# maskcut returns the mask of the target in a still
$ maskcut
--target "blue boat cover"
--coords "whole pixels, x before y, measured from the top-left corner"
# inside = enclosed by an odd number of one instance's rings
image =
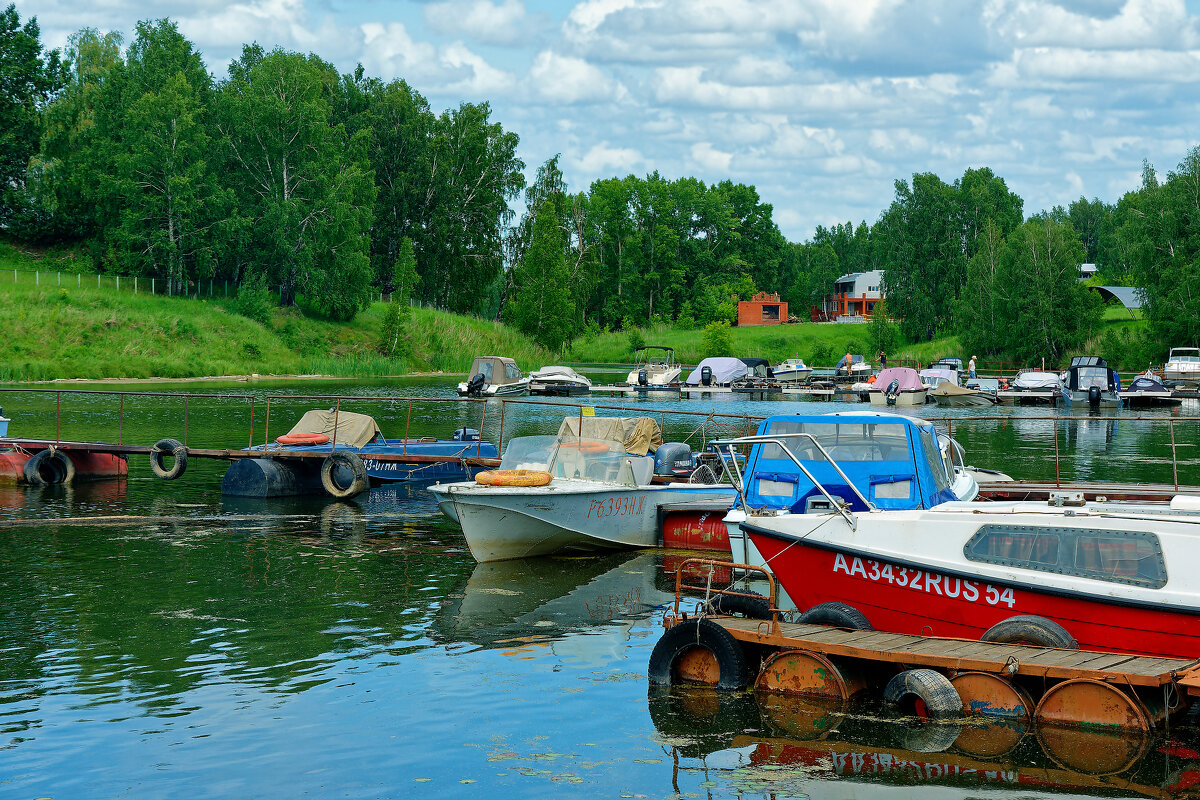
[[[957,499],[950,488],[950,482],[932,423],[893,414],[772,415],[759,426],[758,435],[801,433],[813,434],[858,490],[879,509],[924,509]],[[775,443],[760,443],[752,446],[744,478],[746,503],[752,508],[790,508],[803,512],[802,501],[820,490]],[[827,490],[840,485],[842,491],[833,495],[846,495],[845,481],[807,438],[784,439],[789,449]]]

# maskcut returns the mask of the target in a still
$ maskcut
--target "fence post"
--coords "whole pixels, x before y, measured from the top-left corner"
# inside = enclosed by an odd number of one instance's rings
[[[77,272],[77,287],[81,287],[81,274]]]
[[[1054,418],[1053,423],[1055,460],[1056,482],[1056,488],[1061,488],[1060,482],[1059,463],[1059,451],[1057,431],[1057,424],[1058,420]]]
[[[40,286],[40,271],[35,271],[35,286]]]
[[[1173,419],[1169,419],[1169,427],[1172,455],[1173,478],[1175,490],[1178,490],[1179,486],[1176,453],[1176,440],[1175,442]]]
[[[119,286],[119,280],[120,276],[118,274],[115,279],[116,283],[116,291],[120,292],[119,291],[120,287]]]
[[[135,296],[137,294],[138,284],[138,279],[136,275],[135,277],[134,292]]]
[[[61,272],[57,272],[57,285],[61,286]]]
[[[101,287],[101,278],[100,274],[97,274],[97,286],[99,290]]]
[[[152,294],[156,293],[155,292],[155,278],[152,277]]]

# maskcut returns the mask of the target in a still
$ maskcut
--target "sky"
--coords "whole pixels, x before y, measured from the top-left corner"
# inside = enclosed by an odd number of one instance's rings
[[[753,184],[789,241],[807,241],[818,225],[876,220],[894,198],[894,181],[929,171],[952,183],[968,168],[989,167],[1025,200],[1026,215],[1084,197],[1114,202],[1139,185],[1144,160],[1165,175],[1200,141],[1200,0],[560,0],[93,0],[15,0],[22,19],[37,16],[45,47],[62,47],[80,27],[121,32],[128,41],[138,20],[170,17],[199,50],[218,79],[246,42],[316,54],[347,73],[360,62],[370,76],[408,81],[439,111],[467,102],[490,102],[494,120],[518,134],[527,175],[557,153],[570,191],[584,190],[597,178],[651,174]]]

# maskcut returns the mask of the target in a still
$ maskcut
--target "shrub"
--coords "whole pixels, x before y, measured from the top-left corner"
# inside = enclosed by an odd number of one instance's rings
[[[834,350],[831,344],[823,341],[815,344],[810,351],[810,366],[815,366],[824,367],[833,365]]]
[[[728,356],[732,354],[732,341],[729,324],[721,322],[712,322],[704,327],[701,349],[702,357]]]
[[[640,329],[636,328],[631,328],[628,335],[630,351],[633,352],[645,345],[645,339]]]
[[[276,305],[273,294],[267,289],[265,278],[262,274],[256,274],[240,285],[234,303],[235,310],[241,315],[265,325],[269,324],[274,313]]]

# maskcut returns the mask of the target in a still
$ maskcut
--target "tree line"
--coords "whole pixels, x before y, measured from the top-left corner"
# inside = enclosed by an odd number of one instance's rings
[[[437,112],[407,82],[339,72],[318,56],[246,45],[223,79],[215,80],[194,48],[170,20],[140,22],[126,47],[120,34],[85,28],[72,36],[64,54],[43,50],[35,18],[23,23],[12,4],[0,16],[0,230],[21,241],[75,243],[99,272],[162,278],[174,292],[208,278],[236,282],[249,292],[279,286],[278,301],[332,319],[350,319],[379,291],[457,311],[504,319],[556,350],[586,330],[638,327],[659,321],[699,327],[736,320],[736,303],[760,289],[779,292],[795,316],[806,317],[844,273],[882,270],[888,310],[909,342],[957,333],[967,350],[1024,358],[1060,356],[1084,344],[1099,329],[1099,301],[1077,280],[1080,261],[1096,262],[1105,281],[1141,287],[1152,332],[1144,341],[1108,343],[1116,350],[1200,342],[1200,148],[1161,181],[1147,163],[1141,186],[1114,204],[1084,199],[1025,218],[1022,199],[988,168],[969,169],[951,184],[928,172],[895,182],[894,199],[873,224],[818,226],[808,242],[788,243],[753,185],[650,175],[604,178],[577,192],[567,186],[557,156],[547,159],[527,186],[516,135],[494,120],[486,101]],[[262,302],[247,301],[253,315],[265,318]],[[520,196],[526,209],[518,219],[510,204]],[[389,351],[399,342],[393,323]]]

